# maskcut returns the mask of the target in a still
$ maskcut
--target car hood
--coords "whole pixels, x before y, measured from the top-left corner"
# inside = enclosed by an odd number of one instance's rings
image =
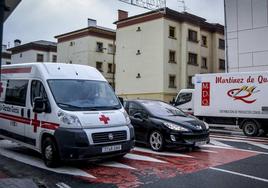
[[[202,130],[206,130],[206,127],[204,123],[193,116],[189,116],[191,115],[187,116],[161,116],[156,118],[173,123],[184,127],[191,130],[198,131]]]

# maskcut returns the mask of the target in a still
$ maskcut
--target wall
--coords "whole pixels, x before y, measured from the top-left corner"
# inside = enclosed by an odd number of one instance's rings
[[[268,61],[267,63],[268,55],[268,0],[225,0],[226,6],[227,35],[228,51],[228,57],[229,71],[232,72],[257,71],[261,71],[268,70]]]

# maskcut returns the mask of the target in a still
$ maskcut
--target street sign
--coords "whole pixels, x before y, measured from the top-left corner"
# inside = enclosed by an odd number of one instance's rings
[[[118,0],[123,2],[143,8],[145,8],[151,10],[155,10],[163,8],[167,7],[166,6],[166,0]]]
[[[21,1],[22,0],[5,0],[5,4],[7,8],[7,9],[4,14],[4,21],[6,21],[6,20],[17,6]]]

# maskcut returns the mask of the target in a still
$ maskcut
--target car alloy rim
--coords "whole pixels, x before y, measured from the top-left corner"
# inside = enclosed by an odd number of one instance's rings
[[[161,135],[157,132],[153,132],[150,137],[150,143],[151,147],[155,150],[159,150],[161,148],[162,144],[162,139]]]
[[[45,150],[45,155],[46,159],[51,160],[53,155],[52,146],[50,145],[46,147]]]

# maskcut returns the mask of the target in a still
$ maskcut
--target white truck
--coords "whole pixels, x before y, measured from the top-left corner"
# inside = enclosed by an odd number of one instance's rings
[[[183,89],[178,94],[175,101],[175,106],[188,113],[192,114],[209,123],[226,124],[235,124],[240,126],[246,136],[254,136],[258,135],[261,129],[266,133],[268,132],[268,72],[249,72],[247,73],[232,73],[210,74],[199,74],[195,75],[193,82],[195,86],[195,89]]]

